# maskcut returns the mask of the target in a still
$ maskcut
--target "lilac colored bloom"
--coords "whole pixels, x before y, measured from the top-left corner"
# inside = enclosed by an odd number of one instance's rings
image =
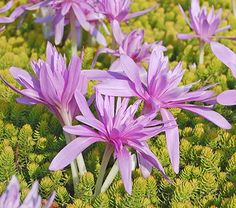
[[[68,67],[66,66],[66,62],[63,56],[57,52],[56,48],[55,48],[48,42],[46,54],[47,58],[46,61],[39,60],[38,62],[33,61],[31,65],[34,72],[33,75],[24,70],[14,67],[10,67],[10,72],[19,84],[25,89],[19,90],[9,84],[5,80],[4,82],[15,91],[24,97],[17,98],[18,103],[29,104],[42,104],[47,106],[50,111],[54,113],[62,124],[71,123],[74,118],[79,112],[74,96],[75,91],[78,90],[83,94],[85,94],[87,90],[87,82],[85,76],[81,74],[81,58],[74,56],[71,60]]]
[[[14,176],[13,176],[7,188],[6,192],[1,195],[0,198],[0,207],[3,208],[41,208],[42,206],[42,200],[38,192],[39,185],[37,181],[33,184],[31,191],[30,191],[21,205],[20,204],[20,186],[18,181],[16,177]],[[49,199],[44,207],[45,208],[50,208],[52,204],[55,197],[55,192],[54,192]]]
[[[107,96],[104,97],[97,93],[96,100],[96,105],[97,117],[94,116],[89,107],[84,97],[83,98],[79,92],[76,97],[78,105],[81,110],[82,116],[78,116],[77,120],[81,122],[81,125],[64,127],[64,131],[79,136],[60,151],[57,156],[53,160],[49,168],[51,170],[57,170],[62,169],[66,166],[84,150],[95,142],[103,142],[114,148],[114,155],[117,160],[122,179],[127,192],[131,193],[132,189],[131,166],[131,155],[127,148],[131,148],[137,151],[140,165],[146,176],[149,169],[153,166],[160,170],[161,173],[165,176],[164,170],[157,158],[150,150],[147,145],[146,140],[158,134],[166,129],[160,121],[154,120],[156,114],[143,115],[137,118],[135,116],[140,104],[140,101],[136,101],[133,105],[128,106],[130,100],[127,98],[122,99],[118,97],[115,105],[115,98]]]
[[[122,55],[120,54],[125,54],[129,56],[131,58],[137,63],[148,61],[150,57],[152,49],[156,46],[162,44],[160,43],[155,42],[151,44],[144,42],[144,31],[139,29],[133,31],[126,35],[124,34],[123,33],[118,22],[115,20],[112,24],[112,28],[114,39],[117,45],[118,45],[118,49],[103,48],[99,49],[94,60],[92,65],[94,66],[97,60],[98,56],[102,53],[107,53],[112,55],[116,57],[120,57]],[[116,71],[120,69],[120,63],[119,59],[113,63],[110,69],[110,70],[115,71]]]
[[[40,1],[34,0],[30,0],[28,4],[22,5],[16,8],[12,14],[8,17],[0,17],[0,23],[6,24],[14,22],[16,19],[28,10],[36,10],[42,8],[48,8],[53,11],[53,14],[43,18],[41,18],[36,22],[50,22],[52,23],[55,36],[55,43],[60,44],[62,40],[64,32],[64,27],[69,24],[73,27],[79,35],[81,27],[95,37],[97,41],[101,44],[106,46],[106,41],[104,37],[97,29],[97,24],[101,23],[104,16],[99,14],[95,12],[93,7],[85,0],[65,0],[67,1],[61,0],[46,0]],[[71,31],[72,35],[75,31]]]
[[[106,72],[101,72],[94,70],[86,72],[89,79],[103,80],[102,84],[97,84],[96,89],[102,94],[113,96],[124,96],[129,97],[136,96],[145,102],[144,109],[144,113],[154,111],[160,113],[164,122],[168,120],[175,120],[172,114],[168,109],[174,108],[178,108],[192,112],[201,116],[207,119],[222,128],[228,129],[232,128],[226,119],[216,112],[212,110],[212,106],[200,106],[193,104],[188,104],[188,102],[216,103],[216,99],[214,96],[215,92],[207,89],[211,86],[204,87],[195,91],[189,91],[194,84],[190,84],[186,86],[179,86],[180,83],[184,74],[181,62],[172,70],[169,69],[168,64],[168,58],[163,56],[163,50],[159,45],[151,54],[148,72],[141,76],[139,72],[139,67],[131,58],[126,55],[121,55],[121,63],[123,71],[125,72],[126,78],[117,79],[113,79],[110,74],[106,77]],[[167,145],[172,165],[177,174],[179,171],[179,138],[178,127],[166,130]],[[118,78],[117,74],[112,77]],[[177,123],[173,121],[173,122],[177,127]]]
[[[214,44],[214,39],[217,39],[222,38],[227,39],[236,40],[236,38],[232,37],[226,37],[217,35],[217,33],[219,33],[230,29],[230,25],[224,26],[225,27],[220,27],[221,23],[225,20],[221,19],[222,9],[221,9],[215,14],[214,8],[213,5],[209,13],[208,14],[207,9],[206,7],[200,8],[199,0],[192,0],[191,5],[190,12],[189,10],[190,15],[190,19],[189,20],[181,6],[180,5],[180,9],[185,18],[186,21],[191,28],[194,32],[195,33],[187,34],[178,34],[177,36],[179,39],[186,40],[194,38],[198,38],[200,41],[200,56],[199,63],[203,65],[204,59],[204,46],[206,43],[210,43],[211,45],[212,50],[214,54],[216,53],[212,44]]]
[[[101,13],[105,15],[110,22],[117,20],[118,22],[127,21],[132,18],[139,16],[140,16],[149,12],[156,8],[159,5],[156,5],[148,9],[134,13],[129,14],[130,8],[130,6],[132,2],[132,0],[97,0],[99,1],[95,1],[93,5],[95,5],[98,9],[98,13]]]
[[[190,27],[194,32],[195,33],[187,34],[179,34],[176,36],[180,39],[186,40],[187,39],[198,38],[203,42],[211,42],[213,38],[226,38],[228,37],[217,36],[216,34],[227,30],[230,29],[230,25],[225,26],[220,28],[220,24],[225,20],[221,19],[222,9],[220,9],[215,15],[215,11],[213,5],[209,13],[207,12],[207,8],[205,7],[200,8],[199,0],[192,0],[191,3],[191,7],[189,12],[190,16],[190,19],[187,17],[182,7],[180,6],[181,11],[184,16],[186,21]]]

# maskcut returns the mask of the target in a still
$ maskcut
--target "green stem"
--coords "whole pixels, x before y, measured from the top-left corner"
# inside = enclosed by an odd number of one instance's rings
[[[205,43],[201,41],[200,44],[200,51],[199,64],[204,64],[204,60],[205,50],[204,52]]]
[[[94,196],[96,197],[97,195],[101,193],[101,189],[102,185],[106,170],[108,163],[113,152],[113,148],[112,146],[108,144],[106,147],[103,157],[101,165],[101,169],[97,179],[97,182],[96,183]]]
[[[235,0],[231,0],[231,3],[234,16],[236,17],[236,1]]]

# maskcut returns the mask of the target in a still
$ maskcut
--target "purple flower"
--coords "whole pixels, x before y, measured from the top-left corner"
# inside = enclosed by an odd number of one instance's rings
[[[94,5],[98,8],[98,12],[104,14],[110,22],[117,20],[118,22],[127,21],[132,18],[139,16],[140,16],[149,12],[156,8],[159,5],[156,5],[148,9],[134,13],[129,14],[130,8],[130,6],[132,2],[132,0],[99,0],[94,3]]]
[[[16,177],[14,176],[13,176],[7,188],[6,192],[1,195],[0,198],[0,207],[3,208],[41,208],[42,206],[42,200],[38,192],[39,185],[37,181],[34,183],[31,190],[26,197],[23,203],[20,206],[20,188],[19,183]],[[55,197],[55,192],[54,192],[49,199],[44,207],[45,208],[50,208],[52,204]]]
[[[141,64],[141,62],[148,61],[150,57],[152,49],[156,46],[162,44],[160,43],[155,42],[151,44],[144,42],[144,31],[139,29],[135,30],[134,30],[130,33],[126,35],[124,34],[123,33],[118,22],[115,19],[112,24],[112,28],[114,39],[117,45],[118,45],[118,49],[114,50],[109,48],[102,48],[98,50],[92,65],[94,66],[97,60],[98,56],[102,53],[107,53],[112,55],[116,57],[120,57],[122,54],[126,54],[136,62]],[[110,69],[110,70],[114,71],[112,70],[118,71],[116,70],[121,68],[119,67],[120,63],[119,59],[113,63]]]
[[[174,108],[178,108],[192,112],[201,116],[207,119],[222,128],[228,129],[232,128],[226,119],[216,112],[212,110],[212,106],[201,106],[192,104],[192,102],[215,103],[216,99],[214,96],[215,92],[207,89],[212,86],[207,86],[195,91],[189,91],[194,84],[190,84],[186,86],[179,86],[180,83],[184,74],[181,62],[172,70],[169,69],[168,64],[168,58],[163,56],[163,50],[161,46],[158,46],[151,54],[148,72],[141,75],[139,72],[140,68],[131,58],[126,55],[122,55],[120,59],[122,67],[122,69],[127,77],[118,79],[116,74],[112,75],[108,73],[106,78],[106,72],[100,72],[95,70],[91,70],[86,73],[89,79],[103,80],[102,84],[97,84],[96,89],[102,94],[113,96],[124,96],[129,97],[136,96],[145,102],[143,114],[152,111],[160,113],[164,122],[170,120],[175,120],[172,114],[168,109]],[[172,165],[177,174],[179,171],[179,138],[178,127],[166,130],[167,145]],[[177,126],[175,121],[172,122]],[[191,105],[187,103],[191,101]]]
[[[96,27],[98,23],[102,22],[103,16],[95,12],[93,7],[85,0],[65,0],[67,1],[61,0],[46,0],[40,1],[34,0],[30,0],[28,4],[22,5],[16,8],[12,14],[8,17],[0,17],[0,22],[5,24],[14,22],[16,19],[28,10],[36,10],[42,8],[48,8],[52,10],[53,14],[43,18],[38,19],[37,22],[45,23],[46,22],[50,22],[52,23],[55,36],[55,43],[60,44],[62,40],[64,32],[64,27],[69,24],[77,33],[79,36],[81,27],[95,37],[97,41],[101,44],[106,46],[106,41],[103,35],[98,31]],[[70,31],[73,33],[75,31]]]
[[[53,0],[49,2],[47,6],[51,7],[55,10],[55,15],[53,15],[52,20],[54,26],[55,34],[55,43],[58,44],[60,43],[63,37],[64,30],[64,26],[69,22],[75,24],[77,29],[81,27],[86,31],[88,31],[91,35],[95,37],[98,42],[103,45],[106,45],[106,41],[103,35],[97,30],[96,26],[96,22],[102,21],[103,17],[94,11],[94,8],[85,0],[69,0],[65,1],[63,0],[59,0],[55,1]],[[79,33],[78,30],[77,33]]]
[[[189,20],[181,6],[179,6],[182,13],[185,18],[186,21],[194,33],[186,34],[178,34],[177,36],[179,39],[186,40],[194,38],[198,38],[200,41],[200,56],[199,63],[202,64],[204,63],[204,47],[206,43],[210,43],[213,53],[215,53],[215,49],[214,51],[212,44],[215,38],[216,39],[222,38],[227,39],[236,40],[236,38],[232,37],[226,37],[218,35],[216,34],[230,29],[230,25],[224,26],[225,27],[220,27],[221,23],[225,20],[221,19],[222,9],[220,9],[215,15],[215,11],[213,5],[209,13],[207,12],[207,8],[205,7],[200,8],[199,0],[192,0],[191,3],[191,7],[189,12],[190,16]]]
[[[146,171],[149,170],[153,166],[160,170],[163,175],[165,175],[164,170],[157,158],[150,150],[147,145],[146,140],[158,134],[167,128],[159,125],[163,123],[154,119],[156,114],[143,115],[137,118],[135,116],[141,101],[137,101],[128,107],[129,101],[128,97],[123,99],[118,98],[115,105],[115,98],[107,96],[104,97],[97,93],[96,100],[96,105],[97,117],[94,116],[89,107],[84,97],[79,92],[76,97],[78,105],[81,110],[82,115],[77,117],[77,120],[81,122],[81,125],[64,127],[64,131],[79,136],[60,151],[57,156],[53,160],[49,168],[51,170],[57,170],[62,169],[66,166],[85,149],[94,143],[99,142],[103,142],[111,146],[114,152],[114,155],[117,160],[122,179],[127,192],[131,193],[132,189],[131,166],[131,155],[127,148],[131,148],[136,150],[139,158],[141,168],[145,175],[147,175]]]
[[[209,13],[207,12],[207,8],[205,7],[200,8],[199,0],[192,0],[191,3],[191,7],[189,12],[190,16],[190,19],[187,17],[182,7],[180,6],[179,6],[181,11],[184,16],[186,21],[191,28],[194,32],[193,34],[179,34],[176,36],[180,39],[186,40],[187,39],[198,38],[203,42],[211,42],[213,38],[225,38],[227,37],[217,36],[216,34],[227,30],[230,29],[230,25],[225,26],[220,28],[220,25],[224,20],[221,19],[222,9],[220,9],[215,15],[215,11],[213,5]]]
[[[12,89],[24,97],[17,98],[18,103],[29,104],[42,104],[47,106],[50,111],[54,113],[62,124],[63,125],[71,123],[74,118],[79,112],[74,96],[75,91],[78,90],[83,94],[85,94],[87,90],[87,82],[85,76],[81,74],[81,58],[77,57],[72,57],[68,67],[66,65],[66,61],[62,55],[58,53],[56,49],[48,42],[46,54],[47,58],[46,61],[39,60],[38,62],[33,61],[31,65],[34,72],[33,75],[22,69],[14,67],[10,67],[10,72],[19,84],[25,89],[19,90],[9,84],[5,80],[4,82]]]

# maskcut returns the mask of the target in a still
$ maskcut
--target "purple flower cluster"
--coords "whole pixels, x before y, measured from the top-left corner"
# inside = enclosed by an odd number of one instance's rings
[[[37,181],[33,184],[32,188],[24,200],[22,204],[20,202],[20,186],[18,181],[16,177],[14,176],[13,176],[7,188],[5,193],[3,193],[0,197],[0,207],[3,208],[41,208],[42,206],[42,200],[40,195],[38,194],[39,184]],[[55,197],[55,193],[54,192],[48,200],[46,205],[42,207],[46,208],[50,208],[52,205],[53,201]]]
[[[122,96],[131,97],[135,96],[144,101],[144,106],[143,113],[160,113],[164,122],[169,120],[173,120],[172,122],[176,127],[166,130],[167,144],[171,162],[176,173],[179,173],[179,136],[177,124],[172,114],[168,109],[174,108],[178,108],[189,111],[202,116],[222,128],[228,129],[232,127],[221,115],[212,110],[212,105],[200,106],[193,104],[188,104],[188,102],[216,103],[216,97],[214,96],[215,92],[208,89],[212,86],[207,86],[195,91],[189,91],[194,84],[195,83],[184,86],[179,86],[180,83],[184,74],[181,62],[172,70],[169,69],[168,64],[168,58],[163,55],[163,46],[157,46],[153,51],[150,58],[148,71],[144,70],[138,65],[128,56],[124,54],[120,56],[120,64],[123,71],[123,76],[115,79],[110,76],[110,72],[106,72],[94,70],[86,71],[88,79],[99,80],[102,76],[102,82],[95,87],[99,93],[111,96]]]
[[[98,31],[99,25],[104,25],[103,19],[107,18],[111,26],[116,47],[112,48],[107,47],[99,49],[94,59],[94,66],[100,53],[112,54],[116,59],[107,71],[94,69],[88,70],[81,70],[83,54],[79,57],[73,55],[67,67],[65,57],[58,53],[55,47],[48,43],[46,53],[46,60],[33,61],[31,65],[34,73],[30,75],[27,71],[14,67],[10,67],[10,72],[23,89],[17,89],[1,77],[5,84],[21,95],[16,101],[25,104],[44,104],[57,117],[63,127],[66,136],[71,135],[68,144],[56,155],[48,169],[57,170],[64,168],[71,163],[73,179],[77,179],[76,171],[82,161],[77,164],[72,162],[90,145],[99,142],[105,143],[106,147],[101,167],[101,177],[105,175],[106,167],[112,154],[117,163],[125,189],[128,193],[132,193],[132,151],[137,155],[139,167],[144,177],[149,176],[153,167],[157,168],[165,178],[169,181],[161,164],[148,145],[148,141],[163,132],[166,134],[166,141],[171,163],[175,172],[179,172],[180,145],[179,137],[178,122],[174,116],[171,109],[176,108],[199,115],[223,129],[230,129],[231,125],[223,116],[213,110],[215,104],[236,105],[236,90],[227,91],[216,97],[215,92],[210,89],[214,84],[203,87],[195,91],[191,90],[195,82],[188,85],[180,85],[185,72],[180,61],[174,68],[170,70],[168,57],[164,55],[166,49],[161,42],[148,43],[144,42],[144,31],[138,29],[126,34],[121,31],[120,23],[153,10],[156,6],[133,14],[129,13],[131,0],[45,0],[41,1],[31,0],[28,4],[17,7],[9,17],[0,17],[0,23],[10,23],[26,11],[38,9],[46,7],[53,11],[51,15],[37,21],[44,22],[50,21],[53,26],[56,44],[60,43],[63,37],[65,25],[71,24],[71,33],[78,35],[81,28],[89,32],[101,45],[106,45],[106,41],[103,35]],[[201,9],[198,0],[192,0],[189,20],[181,9],[194,34],[179,34],[178,38],[185,39],[198,38],[202,44],[210,43],[213,51],[219,59],[229,67],[236,77],[236,56],[232,51],[221,44],[212,40],[219,37],[216,33],[228,30],[229,26],[219,28],[221,21],[221,9],[215,16],[213,7],[208,14],[205,6]],[[0,205],[19,207],[19,185],[14,177],[6,192],[0,199]],[[41,198],[36,194],[38,187],[37,182],[31,192],[21,207],[38,207],[41,203]],[[88,80],[95,80],[100,82],[94,87],[95,93],[87,102],[86,98]],[[12,6],[14,0],[10,0],[6,6],[0,9],[0,13],[7,12]],[[96,188],[99,192],[103,178],[98,178]],[[75,126],[71,125],[75,119],[80,123]],[[97,111],[93,113],[90,108],[91,104]],[[32,205],[32,199],[37,204]],[[156,119],[159,115],[161,120]]]
[[[7,24],[14,22],[16,19],[26,12],[32,10],[36,10],[44,8],[48,8],[51,12],[47,16],[42,18],[38,18],[36,21],[41,23],[50,22],[55,36],[55,44],[60,44],[62,40],[64,32],[64,27],[69,24],[71,27],[71,35],[77,35],[78,43],[80,38],[80,33],[81,28],[90,33],[96,39],[99,44],[106,46],[107,44],[106,40],[102,33],[98,29],[100,25],[103,25],[107,31],[107,29],[103,21],[106,17],[110,21],[116,20],[120,22],[122,21],[126,21],[130,19],[144,14],[156,8],[156,6],[149,8],[149,9],[132,14],[129,14],[129,12],[131,1],[129,0],[110,0],[112,1],[102,0],[97,1],[95,0],[33,0],[28,0],[28,4],[21,5],[14,10],[12,14],[8,17],[0,17],[0,23]],[[10,0],[8,4],[2,8],[0,8],[0,14],[5,12],[10,9],[13,5],[14,0]]]

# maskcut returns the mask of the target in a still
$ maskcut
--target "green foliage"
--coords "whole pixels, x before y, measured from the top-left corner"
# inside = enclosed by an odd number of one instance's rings
[[[27,106],[15,103],[16,94],[1,82],[0,89],[0,193],[3,192],[11,176],[15,174],[20,178],[23,197],[28,193],[29,187],[36,178],[40,181],[40,191],[43,198],[47,198],[54,189],[57,193],[55,207],[82,208],[123,208],[130,207],[140,208],[144,207],[151,208],[162,207],[185,208],[212,207],[234,208],[236,203],[236,130],[235,125],[231,131],[225,131],[220,129],[201,118],[188,112],[172,109],[179,125],[181,142],[180,147],[180,172],[177,176],[171,168],[164,134],[152,139],[149,144],[153,152],[157,155],[174,184],[168,183],[157,170],[152,170],[152,176],[146,179],[140,176],[139,170],[135,170],[133,174],[133,191],[130,197],[125,191],[119,175],[106,193],[102,193],[95,198],[93,197],[94,185],[99,169],[104,146],[97,144],[87,149],[84,155],[87,167],[90,172],[80,178],[80,182],[74,194],[72,186],[72,179],[69,167],[62,171],[51,172],[47,169],[52,159],[65,144],[61,126],[54,116],[43,106]],[[199,51],[198,40],[180,41],[175,37],[178,32],[191,32],[176,4],[180,3],[187,11],[190,0],[167,0],[163,1],[155,0],[135,0],[131,11],[143,10],[160,2],[160,7],[146,15],[133,19],[127,24],[122,24],[122,29],[126,32],[139,28],[145,29],[145,40],[149,43],[162,40],[167,49],[166,53],[171,61],[171,66],[175,66],[178,61],[182,60],[186,71],[182,84],[186,84],[200,80],[193,88],[199,88],[205,84],[221,83],[213,88],[218,94],[224,90],[236,88],[236,82],[228,68],[221,63],[212,53],[209,47],[206,47],[205,65],[197,66]],[[34,23],[32,15],[28,15],[20,28],[16,30],[16,24],[9,25],[4,33],[0,34],[0,74],[8,81],[16,87],[20,87],[9,74],[8,69],[12,66],[21,67],[31,72],[29,60],[41,58],[45,58],[45,50],[46,42],[43,38],[40,25]],[[223,17],[230,14],[222,25],[231,24],[232,30],[221,35],[236,36],[236,19],[230,12],[230,1],[217,0],[201,1],[208,6],[214,4],[217,8],[224,7]],[[90,69],[93,58],[98,46],[86,40],[84,51],[83,69]],[[216,106],[216,110],[222,114],[234,124],[236,120],[236,114],[235,107],[228,107]],[[96,66],[104,70],[109,67],[111,59],[110,55],[101,55]],[[60,45],[59,50],[69,58],[70,54],[70,41],[66,41],[64,46]],[[235,51],[236,49],[234,41],[222,40],[223,43]],[[89,82],[88,96],[92,96],[94,82]],[[111,44],[111,38],[107,37],[108,41]]]

